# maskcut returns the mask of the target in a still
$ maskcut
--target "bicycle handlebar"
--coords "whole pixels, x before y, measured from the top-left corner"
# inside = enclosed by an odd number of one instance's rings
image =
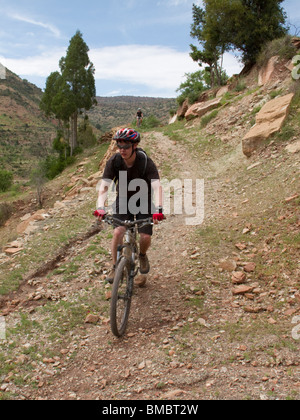
[[[144,227],[148,225],[153,225],[153,218],[151,217],[144,219],[137,220],[131,221],[124,221],[110,215],[105,215],[104,219],[102,220],[108,224],[113,225],[118,224],[116,225],[122,226],[128,229],[132,228],[136,226],[140,227]]]

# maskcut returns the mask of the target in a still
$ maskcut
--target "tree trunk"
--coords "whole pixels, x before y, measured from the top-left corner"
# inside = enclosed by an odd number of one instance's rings
[[[74,151],[77,146],[77,125],[78,115],[77,111],[73,113],[71,117],[71,131],[70,142],[71,152],[71,156],[73,156]]]

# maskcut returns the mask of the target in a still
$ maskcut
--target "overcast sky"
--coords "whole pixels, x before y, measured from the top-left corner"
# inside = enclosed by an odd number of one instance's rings
[[[176,90],[184,79],[185,73],[197,71],[199,67],[189,56],[191,43],[195,42],[190,36],[190,28],[192,21],[192,3],[201,4],[201,0],[90,0],[86,2],[78,0],[0,0],[0,62],[15,73],[43,89],[50,73],[59,69],[58,64],[61,57],[65,56],[70,40],[77,30],[81,31],[84,39],[90,49],[89,56],[95,67],[97,96],[133,95],[138,96],[177,97]],[[300,13],[299,0],[286,0],[283,5],[288,14],[290,22],[300,29]],[[229,76],[240,71],[241,66],[232,54],[226,54],[224,65]]]

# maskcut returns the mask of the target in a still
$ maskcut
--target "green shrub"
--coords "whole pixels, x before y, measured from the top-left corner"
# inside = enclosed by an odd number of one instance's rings
[[[12,208],[9,204],[5,203],[1,203],[0,206],[0,226],[3,226],[5,223],[10,217],[12,213]]]
[[[215,110],[206,116],[204,116],[201,120],[201,128],[203,128],[207,126],[209,122],[216,118],[219,112],[219,110]]]
[[[297,51],[296,47],[291,42],[292,37],[288,34],[287,36],[268,42],[262,50],[257,60],[257,63],[260,68],[265,66],[270,59],[275,56],[279,56],[282,59],[291,59],[295,54],[296,56]]]
[[[3,192],[9,190],[12,185],[13,181],[13,175],[11,172],[4,170],[0,170],[0,191]]]

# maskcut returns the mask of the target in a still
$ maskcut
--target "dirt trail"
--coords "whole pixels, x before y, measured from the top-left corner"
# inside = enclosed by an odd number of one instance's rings
[[[291,347],[279,346],[285,334],[280,332],[280,339],[270,329],[259,337],[260,321],[256,315],[245,313],[244,307],[233,294],[229,274],[217,265],[221,258],[232,254],[225,240],[223,247],[209,248],[206,242],[201,240],[201,230],[210,231],[213,220],[220,222],[228,212],[236,209],[235,204],[241,200],[224,188],[224,178],[214,176],[221,168],[209,169],[193,155],[189,147],[174,141],[158,132],[145,135],[144,142],[161,171],[167,173],[169,178],[188,179],[205,178],[205,219],[202,226],[186,226],[185,215],[169,215],[166,222],[156,227],[149,258],[151,263],[151,270],[146,287],[135,290],[128,331],[123,340],[116,339],[111,334],[107,317],[101,317],[101,322],[95,324],[85,324],[71,334],[73,340],[67,344],[58,344],[61,357],[43,362],[47,369],[43,372],[38,371],[37,388],[24,389],[24,397],[30,399],[98,399],[103,400],[118,399],[122,400],[175,399],[258,399],[295,397],[295,393],[299,392],[299,378],[297,342]],[[212,230],[212,242],[226,233]],[[109,248],[110,239],[107,234],[101,246]],[[109,303],[105,301],[100,303],[102,313]],[[77,255],[84,245],[78,243]],[[218,254],[221,248],[225,254]],[[58,370],[53,369],[56,362]],[[108,264],[109,258],[103,260]]]

